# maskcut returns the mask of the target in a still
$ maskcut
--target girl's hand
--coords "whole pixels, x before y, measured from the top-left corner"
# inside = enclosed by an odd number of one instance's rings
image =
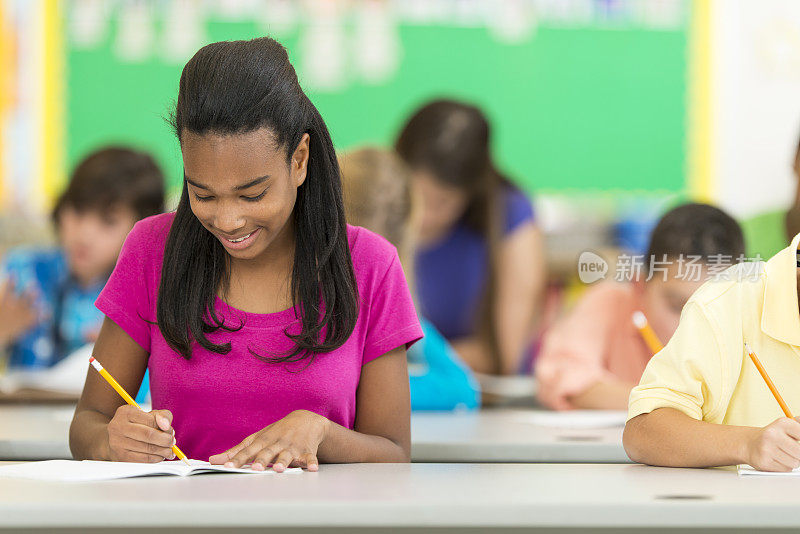
[[[282,472],[292,465],[306,468],[310,471],[317,471],[319,463],[317,457],[318,448],[325,438],[330,425],[330,420],[315,413],[304,410],[296,410],[274,423],[244,439],[241,443],[222,453],[211,456],[208,461],[212,464],[223,464],[227,467],[240,467],[250,462],[252,470],[264,470],[271,463],[275,472]]]
[[[764,471],[789,471],[800,466],[800,423],[797,419],[781,418],[763,428],[757,429],[752,438],[747,444],[746,458],[749,464],[756,469]]]
[[[155,463],[168,459],[174,459],[175,455],[171,448],[176,442],[173,428],[171,427],[172,415],[169,410],[154,410],[146,413],[134,406],[125,404],[117,409],[114,416],[107,426],[109,453],[110,460],[114,461],[148,463]]]

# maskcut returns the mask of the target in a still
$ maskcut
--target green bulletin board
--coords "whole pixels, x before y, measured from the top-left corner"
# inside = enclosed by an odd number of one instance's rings
[[[526,190],[551,192],[635,190],[679,192],[685,190],[686,69],[687,27],[664,29],[582,27],[576,28],[541,25],[524,41],[512,44],[497,41],[486,28],[401,24],[398,29],[402,50],[398,71],[385,83],[376,86],[357,81],[336,92],[308,91],[326,120],[337,148],[345,149],[364,143],[390,144],[409,113],[428,99],[447,96],[468,100],[484,108],[492,120],[494,151],[501,167]],[[109,32],[96,47],[80,48],[67,44],[67,153],[70,169],[88,151],[107,143],[128,143],[154,152],[174,187],[180,183],[181,167],[178,146],[164,119],[173,105],[182,66],[156,58],[134,63],[121,62],[114,54],[112,43],[117,21],[112,18]],[[255,23],[210,21],[205,28],[209,41],[253,38],[264,34]],[[281,39],[297,66],[300,25],[295,32]]]

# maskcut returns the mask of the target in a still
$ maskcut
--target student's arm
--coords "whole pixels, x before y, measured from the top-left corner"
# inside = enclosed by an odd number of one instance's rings
[[[794,419],[781,418],[762,428],[717,424],[729,406],[746,359],[738,316],[731,312],[730,319],[721,317],[718,309],[709,307],[704,299],[702,287],[683,308],[678,328],[666,346],[651,359],[638,386],[633,389],[629,403],[629,419],[624,432],[623,443],[627,453],[634,461],[656,465],[683,467],[706,467],[747,463],[760,470],[786,471],[800,465],[800,423]],[[714,306],[743,306],[736,286],[723,293],[728,300]],[[728,338],[722,338],[720,332],[728,332]]]
[[[410,458],[410,410],[405,346],[393,350],[363,365],[356,397],[356,418],[353,431],[312,412],[304,410],[296,410],[280,420],[249,436],[233,448],[208,458],[212,464],[223,464],[238,467],[251,462],[257,471],[271,464],[276,471],[282,471],[293,464],[316,471],[320,460],[327,463],[373,462],[408,462]]]
[[[673,408],[660,408],[646,414],[640,414],[627,422],[623,436],[623,444],[628,455],[635,462],[667,467],[708,467],[747,464],[764,471],[789,471],[800,466],[800,422],[794,419],[782,418],[763,428],[722,425],[696,420]]]
[[[586,389],[577,394],[570,396],[569,401],[574,409],[624,410],[627,408],[629,395],[631,391],[636,384],[611,378],[604,378],[595,382]]]
[[[634,385],[620,380],[607,369],[607,354],[612,333],[618,329],[621,313],[618,308],[629,298],[627,287],[613,282],[603,282],[588,289],[572,310],[552,327],[544,338],[535,369],[539,388],[536,396],[545,405],[555,410],[580,409],[609,409],[622,410],[627,408],[629,394]]]
[[[89,367],[85,385],[70,428],[70,448],[75,459],[83,459],[138,462],[157,462],[175,457],[170,447],[174,444],[174,431],[171,426],[172,416],[168,410],[155,410],[147,413],[126,404],[120,396],[93,368]],[[148,356],[147,352],[113,321],[106,317],[92,353],[127,392],[134,394],[138,390],[146,369]]]
[[[508,376],[518,372],[525,347],[531,340],[541,307],[546,279],[543,239],[540,231],[532,220],[521,225],[502,240],[499,249],[496,300],[492,307],[500,355],[500,368],[496,370],[489,356],[490,352],[487,341],[478,336],[451,340],[452,345],[458,354],[474,371],[489,374],[499,373]]]
[[[410,408],[406,350],[403,346],[375,359],[363,366],[357,394],[356,419],[353,431],[336,424],[331,424],[331,433],[321,445],[319,453],[321,459],[329,463],[344,462],[408,462],[410,458]]]
[[[546,280],[545,256],[542,233],[532,220],[518,227],[500,243],[497,284],[497,300],[494,306],[495,320],[501,360],[500,373],[505,374],[514,374],[518,372],[525,347],[530,343],[541,308]]]

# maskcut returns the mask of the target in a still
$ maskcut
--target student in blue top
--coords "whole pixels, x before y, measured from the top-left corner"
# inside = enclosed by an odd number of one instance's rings
[[[104,315],[95,308],[94,303],[114,266],[125,237],[137,220],[162,212],[164,205],[164,180],[161,170],[148,154],[121,147],[108,147],[90,154],[75,168],[68,186],[57,202],[52,215],[59,243],[56,247],[28,247],[10,250],[0,265],[0,351],[7,350],[9,367],[28,370],[51,367],[75,350],[96,340]]]
[[[421,313],[430,320],[475,371],[492,374],[513,374],[519,372],[523,357],[531,342],[543,296],[546,278],[542,236],[537,226],[530,200],[497,170],[490,153],[490,126],[484,114],[474,106],[450,100],[438,100],[425,105],[414,113],[403,128],[396,142],[396,150],[411,168],[413,185],[422,200],[422,212],[417,239],[415,271]]]
[[[412,292],[414,291],[413,262],[413,226],[419,222],[419,200],[412,195],[409,169],[393,151],[375,148],[362,148],[345,154],[340,160],[346,218],[350,224],[361,226],[381,235],[397,248]],[[470,369],[463,363],[450,345],[429,321],[421,316],[420,320],[425,337],[408,350],[411,410],[472,410],[480,407],[480,388]]]

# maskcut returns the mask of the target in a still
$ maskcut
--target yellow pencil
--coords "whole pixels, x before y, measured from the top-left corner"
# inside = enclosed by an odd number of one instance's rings
[[[779,393],[776,387],[768,375],[765,369],[753,351],[752,351],[747,343],[745,343],[745,349],[771,392],[787,418],[793,419],[793,416],[788,407]]]
[[[644,313],[640,311],[636,311],[633,315],[633,322],[651,351],[655,354],[662,350],[663,346],[657,335],[648,322]]]
[[[141,408],[129,394],[125,390],[103,367],[93,356],[89,360],[91,364],[99,373],[117,392],[127,403],[141,410]],[[172,445],[172,449],[175,454],[179,458],[188,466],[190,465],[185,454],[176,445]]]

